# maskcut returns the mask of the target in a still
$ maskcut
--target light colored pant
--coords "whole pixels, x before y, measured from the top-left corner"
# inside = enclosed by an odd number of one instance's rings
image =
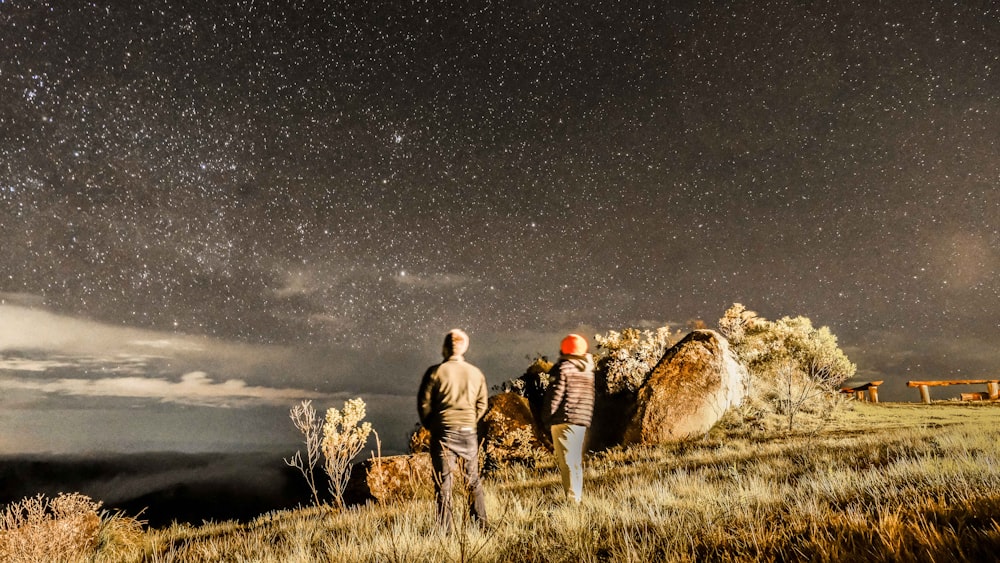
[[[585,426],[566,424],[556,424],[551,426],[551,432],[555,453],[556,462],[560,470],[564,491],[568,497],[572,497],[576,503],[580,503],[582,499],[583,479],[583,445],[587,428]]]

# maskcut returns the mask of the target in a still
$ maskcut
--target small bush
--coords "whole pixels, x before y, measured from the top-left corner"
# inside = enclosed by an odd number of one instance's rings
[[[501,392],[509,392],[517,394],[525,398],[528,402],[529,408],[537,424],[541,424],[541,411],[543,407],[544,395],[549,383],[550,377],[548,373],[554,365],[544,356],[538,356],[520,377],[506,381],[499,388]]]
[[[547,451],[541,448],[532,428],[511,424],[509,417],[497,411],[490,411],[484,421],[490,424],[508,428],[508,431],[491,433],[483,442],[483,469],[485,474],[491,473],[503,467],[514,465],[521,465],[532,468],[549,455]]]
[[[367,422],[361,423],[366,414],[366,405],[362,399],[356,398],[345,402],[342,412],[332,408],[328,409],[323,427],[323,437],[321,445],[324,456],[324,469],[330,480],[329,489],[337,506],[343,506],[343,495],[350,477],[352,461],[363,449],[372,430],[371,424]]]
[[[98,533],[97,550],[100,556],[96,561],[104,561],[119,562],[133,560],[137,560],[145,547],[145,540],[143,526],[145,522],[125,515],[119,512],[112,514],[102,512],[100,529]]]
[[[52,500],[39,495],[9,505],[0,516],[0,561],[9,562],[64,561],[82,560],[93,554],[97,548],[101,519],[98,512],[102,503],[93,501],[88,497],[78,493],[62,493]]]
[[[670,346],[678,340],[680,332],[673,332],[667,325],[653,331],[627,328],[620,332],[610,331],[604,335],[599,334],[595,336],[597,347],[595,376],[598,384],[598,391],[606,394],[613,395],[623,392],[636,393],[639,388]]]
[[[299,405],[295,405],[290,411],[290,417],[297,429],[302,433],[306,447],[306,459],[302,457],[301,451],[297,451],[291,459],[285,459],[286,464],[299,470],[306,480],[316,506],[320,504],[314,469],[320,458],[321,450],[321,422],[310,400],[303,400]]]
[[[366,414],[366,405],[362,399],[356,398],[345,402],[343,409],[329,408],[322,424],[310,401],[306,400],[290,409],[290,418],[303,435],[307,453],[305,460],[299,451],[290,459],[284,460],[287,464],[300,470],[307,482],[317,507],[320,503],[314,473],[314,467],[319,461],[322,452],[323,470],[329,479],[328,489],[336,506],[343,507],[343,495],[351,473],[352,461],[363,449],[373,428],[369,422],[360,423]]]

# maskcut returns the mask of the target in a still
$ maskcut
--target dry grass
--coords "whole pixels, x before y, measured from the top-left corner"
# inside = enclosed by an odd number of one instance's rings
[[[584,503],[579,509],[563,502],[555,468],[548,461],[533,469],[509,468],[487,483],[487,503],[494,527],[483,533],[470,526],[452,536],[441,536],[435,527],[430,491],[405,504],[371,505],[343,511],[314,508],[265,514],[249,524],[217,523],[196,527],[177,525],[143,534],[141,552],[104,556],[111,543],[97,545],[98,560],[135,561],[483,561],[994,561],[1000,548],[1000,406],[856,405],[818,433],[734,437],[720,430],[703,439],[666,446],[612,450],[589,458]]]

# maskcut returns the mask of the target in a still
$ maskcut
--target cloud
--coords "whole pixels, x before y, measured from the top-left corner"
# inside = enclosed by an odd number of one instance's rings
[[[0,303],[0,352],[11,350],[29,350],[70,354],[82,354],[98,356],[121,353],[132,350],[136,347],[145,348],[152,346],[158,348],[184,348],[189,349],[198,345],[195,338],[177,334],[166,335],[162,332],[110,325],[89,320],[59,315],[40,309]]]
[[[393,276],[393,280],[401,286],[420,289],[450,288],[472,283],[476,281],[474,278],[455,274],[441,274],[419,275],[412,274],[405,271]]]
[[[311,273],[304,271],[299,271],[292,273],[286,273],[284,277],[284,286],[274,291],[276,297],[283,299],[298,296],[310,295],[320,290],[321,287],[316,280],[316,276]]]
[[[89,374],[101,376],[124,373],[157,377],[176,377],[185,372],[204,371],[222,379],[242,379],[252,383],[269,383],[278,373],[285,381],[296,380],[305,385],[320,372],[325,380],[336,380],[343,372],[339,365],[315,361],[291,347],[233,342],[201,336],[112,325],[52,313],[44,310],[0,304],[0,370],[13,371],[47,372],[74,377]]]
[[[28,307],[36,307],[44,304],[44,298],[39,295],[28,293],[0,292],[0,305],[18,305]]]
[[[328,395],[312,391],[290,388],[276,388],[261,386],[249,386],[241,379],[232,379],[216,382],[204,372],[195,371],[184,374],[178,382],[162,378],[136,377],[119,377],[94,379],[68,378],[53,380],[36,380],[21,378],[0,379],[0,389],[34,391],[49,394],[77,396],[135,398],[156,400],[160,402],[226,408],[259,404],[283,405],[302,399],[322,398]]]
[[[52,396],[82,396],[145,399],[168,403],[217,407],[232,407],[253,404],[286,404],[305,398],[333,396],[319,392],[318,383],[339,388],[351,375],[344,366],[287,347],[245,344],[189,335],[116,326],[55,314],[44,310],[0,304],[0,390],[41,393]]]
[[[43,372],[55,369],[73,367],[78,365],[77,363],[68,361],[51,359],[11,358],[0,358],[0,370],[18,371],[27,372]]]
[[[203,350],[203,346],[189,342],[185,342],[174,339],[161,338],[153,340],[133,340],[128,343],[141,347],[145,347],[163,350],[198,351]]]

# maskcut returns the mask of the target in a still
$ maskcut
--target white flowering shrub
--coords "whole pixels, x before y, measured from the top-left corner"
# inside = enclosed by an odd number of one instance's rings
[[[361,422],[366,415],[366,404],[361,398],[346,400],[342,412],[334,408],[327,409],[321,445],[324,458],[324,470],[330,480],[329,489],[337,506],[343,506],[343,494],[350,476],[352,461],[364,448],[372,429],[370,422]]]
[[[624,391],[636,393],[639,388],[670,346],[677,341],[679,333],[675,333],[666,325],[653,331],[627,328],[620,332],[610,330],[606,335],[596,334],[597,352],[595,359],[597,380],[601,391],[613,395]]]
[[[720,332],[729,340],[731,347],[740,359],[751,371],[762,374],[772,374],[789,363],[793,365],[808,377],[832,388],[853,376],[857,366],[851,362],[839,347],[837,339],[827,327],[814,328],[810,319],[806,317],[784,317],[776,321],[769,321],[746,309],[742,304],[736,303],[726,311],[719,323]]]
[[[284,460],[287,464],[300,470],[306,480],[317,507],[320,503],[314,475],[314,468],[322,456],[323,463],[322,467],[329,480],[329,490],[336,506],[343,507],[343,495],[350,477],[353,459],[361,452],[373,430],[370,422],[362,422],[366,415],[366,404],[361,398],[347,400],[342,410],[334,408],[328,409],[322,424],[310,401],[303,401],[291,409],[290,416],[295,425],[303,434],[307,452],[305,460],[299,451],[289,460]]]

